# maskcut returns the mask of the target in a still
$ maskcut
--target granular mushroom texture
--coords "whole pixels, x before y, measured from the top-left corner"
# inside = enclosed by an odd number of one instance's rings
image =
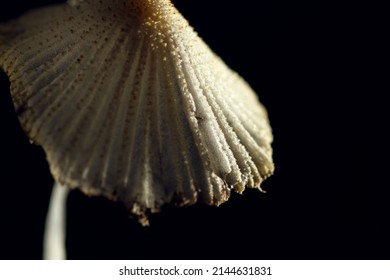
[[[102,195],[121,202],[146,225],[147,219],[145,213],[158,211],[163,204],[191,205],[200,202],[216,206],[227,201],[232,190],[240,193],[247,187],[260,189],[260,183],[274,172],[271,147],[272,135],[266,111],[251,88],[240,76],[225,65],[198,36],[169,0],[78,0],[32,11],[15,20],[0,26],[0,67],[6,71],[11,83],[11,92],[15,108],[23,128],[33,142],[44,148],[54,179],[68,188],[78,188],[88,195]]]

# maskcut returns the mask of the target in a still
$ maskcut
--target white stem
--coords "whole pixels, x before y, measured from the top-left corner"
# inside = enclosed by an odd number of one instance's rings
[[[61,186],[59,183],[55,182],[52,192],[47,216],[46,221],[44,237],[43,254],[43,259],[50,260],[62,260],[66,259],[65,234],[66,227],[65,223],[66,217],[66,201],[68,192],[68,188]]]

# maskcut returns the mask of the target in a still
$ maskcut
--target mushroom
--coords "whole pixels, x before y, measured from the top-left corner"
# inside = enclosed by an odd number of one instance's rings
[[[147,214],[159,211],[163,204],[168,203],[184,206],[200,203],[219,205],[228,200],[232,191],[242,193],[245,188],[259,188],[262,181],[274,172],[271,143],[273,138],[266,111],[249,85],[236,73],[227,67],[224,63],[198,36],[169,0],[71,0],[66,3],[32,11],[0,27],[0,65],[11,81],[11,93],[16,111],[23,128],[32,142],[43,147],[53,176],[57,184],[53,196],[66,193],[59,185],[72,189],[77,188],[88,195],[101,195],[124,204],[131,215],[135,215],[144,226],[148,224]],[[52,221],[48,213],[48,230]],[[56,205],[52,200],[50,209]]]

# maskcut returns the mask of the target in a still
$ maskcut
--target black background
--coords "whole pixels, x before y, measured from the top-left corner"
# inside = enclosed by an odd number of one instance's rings
[[[76,191],[72,192],[68,201],[68,233],[67,243],[68,257],[72,259],[389,259],[388,198],[384,190],[390,185],[376,174],[385,174],[388,163],[378,161],[375,147],[379,145],[378,126],[368,117],[380,111],[372,95],[374,90],[367,77],[359,72],[368,56],[363,50],[364,40],[354,41],[363,30],[364,16],[354,20],[351,10],[292,1],[288,4],[272,1],[242,1],[176,0],[175,4],[213,50],[221,56],[229,66],[241,74],[253,87],[268,110],[275,137],[273,147],[277,172],[262,185],[268,194],[248,190],[242,195],[233,195],[230,201],[217,208],[200,205],[182,209],[166,206],[161,213],[151,215],[151,227],[142,227],[134,219],[129,219],[123,207],[100,198],[87,198]],[[30,145],[19,125],[13,110],[7,78],[3,73],[0,77],[0,131],[1,253],[2,259],[40,259],[44,220],[53,181],[50,175],[43,151],[38,147]],[[62,1],[26,1],[16,0],[9,4],[1,4],[1,21],[13,18],[29,8]]]

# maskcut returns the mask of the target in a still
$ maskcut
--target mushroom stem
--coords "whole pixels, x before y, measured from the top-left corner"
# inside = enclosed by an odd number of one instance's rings
[[[66,259],[65,234],[66,224],[65,226],[66,214],[66,201],[68,192],[67,188],[60,185],[59,183],[55,182],[53,188],[49,205],[48,213],[46,218],[46,222],[44,235],[43,254],[43,259],[48,260],[62,260]]]

